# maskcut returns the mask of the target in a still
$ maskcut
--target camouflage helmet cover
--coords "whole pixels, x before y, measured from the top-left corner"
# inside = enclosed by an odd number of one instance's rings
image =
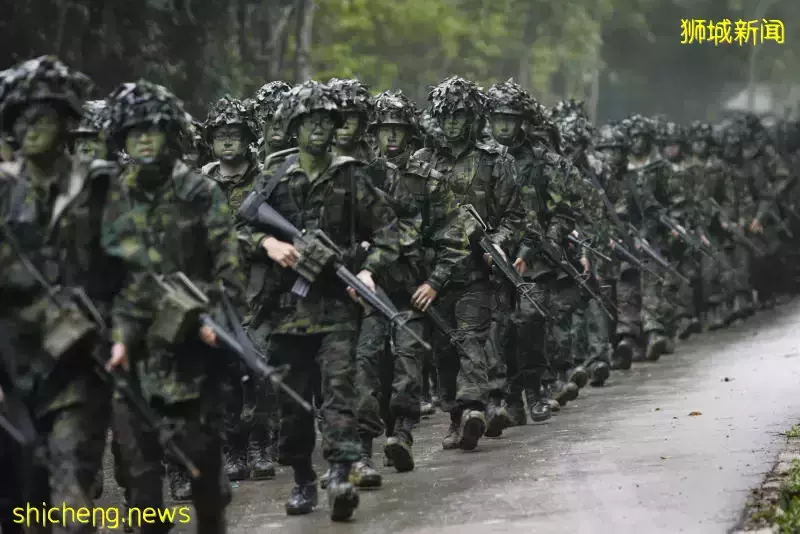
[[[41,56],[35,59],[30,59],[2,72],[0,76],[0,126],[4,132],[9,132],[24,105],[35,101],[47,101],[59,103],[71,118],[80,119],[82,112],[82,103],[88,96],[93,87],[91,80],[84,74],[69,67],[54,56]]]
[[[673,121],[666,121],[659,126],[658,137],[659,141],[663,143],[676,143],[681,144],[686,142],[686,133],[684,127]]]
[[[627,149],[628,145],[628,139],[623,129],[618,125],[612,125],[608,124],[600,128],[596,137],[595,146],[596,149],[617,148]]]
[[[105,100],[91,100],[85,102],[83,106],[83,112],[78,126],[72,130],[72,134],[79,135],[84,134],[93,135],[98,134],[104,130],[109,126],[110,112],[110,108]]]
[[[257,136],[253,128],[252,120],[252,116],[248,109],[241,100],[226,96],[219,99],[212,107],[203,125],[203,131],[207,142],[210,143],[214,131],[222,126],[231,125],[241,126],[244,130],[248,143],[256,140]]]
[[[327,84],[337,101],[340,112],[355,112],[363,114],[369,118],[373,109],[373,102],[366,85],[355,79],[347,79],[331,78]]]
[[[338,124],[340,120],[338,102],[332,90],[325,84],[312,80],[293,87],[286,95],[276,110],[274,118],[284,124],[289,128],[295,120],[302,116],[318,111],[327,111],[334,115]]]
[[[711,124],[701,122],[700,120],[692,122],[687,131],[687,136],[691,141],[700,140],[705,140],[710,142],[714,140],[713,132],[713,128]]]
[[[281,98],[285,95],[292,89],[291,85],[283,81],[272,81],[259,88],[252,100],[252,112],[254,117],[262,124],[272,119],[274,114],[281,102]]]
[[[430,90],[428,97],[431,115],[437,117],[460,110],[465,110],[481,118],[487,109],[488,98],[475,83],[464,79],[458,76],[451,76]]]
[[[521,116],[526,120],[530,122],[540,122],[541,116],[541,110],[539,104],[533,99],[529,93],[525,90],[510,77],[507,81],[495,84],[491,86],[488,92],[489,105],[491,113],[498,113]]]
[[[124,83],[113,91],[108,99],[111,110],[111,125],[110,130],[113,137],[117,139],[121,138],[127,130],[135,126],[149,125],[162,127],[178,136],[183,131],[187,130],[186,117],[182,102],[163,86],[144,80],[136,82]]]
[[[653,139],[655,133],[654,128],[653,120],[641,115],[637,114],[630,117],[628,122],[627,135],[631,138],[638,136],[645,136]]]
[[[375,118],[373,126],[385,124],[396,124],[409,126],[414,128],[418,128],[417,111],[415,103],[410,99],[401,91],[390,91],[384,92],[377,96],[374,102]]]

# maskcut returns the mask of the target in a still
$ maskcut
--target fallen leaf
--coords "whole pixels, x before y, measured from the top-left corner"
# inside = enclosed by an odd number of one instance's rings
[[[702,412],[697,411],[693,411],[688,414],[690,416],[698,416],[702,415]]]
[[[729,382],[734,380],[734,378],[728,377],[724,377],[723,381],[725,382]]]
[[[658,408],[658,407],[653,410],[655,411],[660,411],[661,409],[662,408]]]
[[[672,458],[669,456],[660,456],[661,461],[662,460],[666,460]]]

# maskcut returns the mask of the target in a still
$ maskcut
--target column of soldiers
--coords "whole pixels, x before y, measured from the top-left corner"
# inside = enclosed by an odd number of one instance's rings
[[[750,114],[717,127],[697,121],[687,126],[637,115],[595,129],[580,101],[563,101],[548,110],[512,79],[484,89],[455,75],[432,88],[424,111],[399,90],[373,96],[359,80],[265,84],[251,99],[223,98],[213,104],[204,122],[195,121],[167,88],[145,81],[122,84],[103,100],[90,101],[91,80],[53,57],[42,56],[0,72],[0,128],[3,136],[0,193],[0,531],[20,532],[9,511],[26,502],[88,506],[103,493],[102,460],[109,432],[116,479],[128,506],[163,508],[162,482],[167,477],[172,500],[194,502],[198,532],[224,533],[232,481],[275,478],[276,465],[290,466],[295,484],[285,505],[287,515],[310,514],[318,505],[318,485],[326,490],[332,520],[349,520],[359,505],[358,489],[383,486],[373,443],[384,435],[383,464],[401,473],[415,470],[413,434],[436,404],[451,417],[442,449],[470,451],[511,427],[546,421],[589,386],[602,387],[614,371],[673,353],[676,341],[733,324],[795,293],[800,220],[796,182],[800,149],[799,123],[784,120],[772,133]],[[91,525],[67,521],[40,530],[91,532]],[[326,465],[321,475],[312,462],[318,432]],[[167,532],[171,522],[141,525],[142,532]]]

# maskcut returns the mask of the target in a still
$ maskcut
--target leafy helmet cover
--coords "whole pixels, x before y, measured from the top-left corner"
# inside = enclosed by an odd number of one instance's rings
[[[524,120],[533,123],[537,123],[541,122],[541,106],[533,99],[529,93],[513,80],[513,78],[509,78],[507,81],[495,84],[491,86],[488,92],[488,105],[490,112],[522,116]]]
[[[338,101],[333,92],[327,85],[317,81],[311,80],[294,87],[285,95],[275,113],[275,120],[281,121],[289,130],[295,120],[304,115],[317,111],[328,111],[334,114],[339,123],[340,119]]]
[[[596,149],[611,148],[620,148],[624,149],[628,147],[628,139],[624,130],[620,125],[614,125],[608,124],[601,127],[598,131],[595,140],[594,146]]]
[[[482,117],[487,110],[488,98],[476,84],[458,76],[451,76],[431,89],[428,96],[430,111],[432,116],[437,118],[443,115],[453,113],[459,110],[465,110],[478,117]]]
[[[163,128],[169,133],[179,137],[182,131],[188,131],[186,113],[180,100],[163,86],[144,80],[122,84],[113,91],[108,99],[111,110],[111,135],[120,142],[127,131],[134,126],[150,125]]]
[[[635,114],[629,118],[629,122],[627,124],[627,135],[631,138],[638,136],[645,136],[652,139],[655,135],[655,132],[653,120],[639,114]]]
[[[698,121],[693,121],[690,125],[687,131],[687,136],[691,141],[701,140],[705,140],[710,142],[714,141],[713,128],[711,124]]]
[[[382,93],[376,97],[374,102],[375,120],[372,125],[377,126],[383,124],[396,124],[409,126],[415,129],[419,127],[417,118],[418,112],[415,103],[400,90],[396,91],[389,90]]]
[[[370,120],[372,116],[374,103],[368,91],[368,87],[363,83],[355,79],[345,79],[333,78],[326,83],[330,88],[338,102],[340,112],[356,112],[362,114]]]
[[[67,66],[55,56],[47,55],[22,62],[0,73],[0,128],[6,132],[10,132],[13,125],[25,105],[35,102],[52,102],[58,104],[69,117],[78,120],[82,114],[82,102],[86,99],[93,88],[91,80],[84,74]]]
[[[247,143],[254,142],[258,137],[253,128],[252,114],[245,104],[240,100],[230,96],[226,96],[219,99],[212,107],[203,125],[203,131],[206,142],[211,143],[211,139],[214,131],[223,126],[233,125],[240,126],[244,129]]]
[[[265,84],[257,90],[252,100],[252,113],[256,120],[261,124],[271,120],[281,102],[282,98],[293,88],[288,82],[278,80]]]
[[[78,135],[82,134],[95,135],[100,133],[108,128],[110,117],[110,108],[105,100],[90,100],[83,103],[83,112],[79,123],[72,131],[72,133]]]

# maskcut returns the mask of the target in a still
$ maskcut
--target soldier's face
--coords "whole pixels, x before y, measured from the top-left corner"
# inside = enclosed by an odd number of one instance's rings
[[[522,124],[522,119],[520,116],[507,114],[492,114],[491,121],[493,137],[499,142],[503,144],[508,144],[514,141],[519,134]]]
[[[741,143],[737,142],[729,142],[725,144],[723,151],[723,157],[728,160],[735,160],[739,159],[742,155],[742,147]]]
[[[247,147],[243,130],[240,126],[228,125],[219,128],[213,132],[212,139],[212,149],[215,157],[221,161],[226,162],[232,162],[242,159],[246,154]]]
[[[133,127],[127,134],[125,141],[125,147],[126,151],[133,160],[140,164],[149,164],[153,163],[158,159],[166,145],[166,134],[158,126],[151,125]]]
[[[336,130],[336,142],[337,146],[344,147],[350,146],[359,140],[363,129],[363,122],[361,114],[349,112],[343,116],[344,122],[342,126]]]
[[[75,157],[82,163],[88,163],[96,159],[105,159],[107,156],[107,150],[105,140],[100,136],[82,136],[75,140],[74,147]]]
[[[697,155],[701,156],[705,156],[708,152],[709,148],[709,145],[707,141],[703,139],[699,140],[695,140],[692,144],[692,152]]]
[[[388,124],[386,125],[381,125],[378,130],[378,134],[379,148],[382,155],[393,156],[402,152],[406,149],[409,131],[407,126],[398,124]]]
[[[650,141],[647,136],[641,135],[637,135],[632,138],[631,143],[631,151],[634,155],[639,156],[643,155],[649,151],[650,147]]]
[[[20,140],[21,152],[26,157],[36,156],[48,153],[57,148],[61,140],[64,125],[57,112],[53,107],[45,105],[35,105],[27,108],[16,121],[14,127],[14,136]]]
[[[670,161],[674,161],[680,159],[681,155],[681,147],[679,144],[669,143],[663,147],[662,151],[662,155]]]
[[[264,130],[264,139],[271,148],[278,148],[285,145],[286,134],[282,124],[279,121],[271,120],[266,123]]]
[[[471,123],[471,114],[464,110],[458,110],[454,112],[443,116],[440,124],[446,139],[451,142],[459,141],[465,138],[468,134]]]
[[[331,113],[323,111],[316,111],[301,118],[298,129],[298,142],[299,148],[313,154],[317,154],[324,153],[327,149],[333,138],[335,131],[335,121]]]

